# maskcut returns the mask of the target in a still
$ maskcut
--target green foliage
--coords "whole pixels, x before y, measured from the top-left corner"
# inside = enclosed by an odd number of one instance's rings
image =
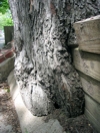
[[[12,26],[13,24],[13,23],[11,15],[10,10],[9,10],[4,14],[1,13],[0,16],[0,29],[3,29],[4,26]]]
[[[13,25],[13,23],[11,15],[9,8],[8,0],[0,0],[0,29],[3,29],[4,26],[9,26]]]
[[[9,8],[8,0],[0,0],[0,12],[3,14],[5,14]]]

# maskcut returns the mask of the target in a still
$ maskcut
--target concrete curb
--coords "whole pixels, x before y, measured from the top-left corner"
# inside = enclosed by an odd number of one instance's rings
[[[8,77],[8,83],[10,87],[10,92],[14,102],[16,111],[18,115],[19,120],[22,132],[23,133],[67,133],[63,131],[63,129],[58,120],[55,119],[55,120],[52,119],[47,123],[44,122],[42,117],[37,117],[32,115],[29,110],[28,110],[24,104],[20,94],[20,91],[18,86],[15,80],[14,73],[14,71],[12,71]]]

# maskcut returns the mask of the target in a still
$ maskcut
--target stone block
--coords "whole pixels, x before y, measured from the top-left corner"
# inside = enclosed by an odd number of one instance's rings
[[[86,75],[87,75],[100,82],[100,55],[94,54],[89,53],[80,51],[77,47],[76,49],[73,50],[73,55],[74,65],[76,69],[80,71]]]
[[[86,51],[88,52],[100,54],[100,15],[97,16],[93,17],[91,17],[91,18],[76,22],[74,25],[76,35],[80,50]]]
[[[100,104],[100,82],[97,81],[93,79],[88,76],[84,75],[84,74],[79,72],[80,77],[82,84],[84,92],[87,94],[97,102]]]
[[[91,98],[87,95],[85,95],[85,114],[87,118],[88,118],[91,123],[91,125],[92,123],[94,127],[98,132],[99,133],[100,131],[100,104],[99,104],[96,102]]]

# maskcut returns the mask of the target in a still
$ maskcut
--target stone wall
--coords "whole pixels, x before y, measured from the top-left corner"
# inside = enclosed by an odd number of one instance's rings
[[[73,55],[74,65],[76,69],[77,69],[80,76],[84,92],[85,92],[85,114],[90,121],[97,130],[99,133],[100,131],[100,15],[95,17],[94,17],[81,21],[78,22],[74,24],[77,40],[79,47],[73,49]]]

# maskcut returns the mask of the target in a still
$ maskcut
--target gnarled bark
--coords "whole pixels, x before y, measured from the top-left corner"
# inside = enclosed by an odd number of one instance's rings
[[[84,19],[93,15],[96,15],[100,13],[100,4],[99,0],[61,0],[15,0],[9,0],[10,5],[12,12],[14,21],[15,37],[15,42],[17,53],[15,64],[15,71],[16,79],[20,87],[20,91],[23,99],[27,107],[33,114],[38,116],[45,115],[49,114],[54,108],[62,108],[68,113],[69,117],[77,116],[83,113],[84,102],[84,98],[82,89],[78,74],[77,73],[72,64],[71,52],[68,46],[75,43],[75,38],[74,31],[72,27],[73,23],[79,20]]]

